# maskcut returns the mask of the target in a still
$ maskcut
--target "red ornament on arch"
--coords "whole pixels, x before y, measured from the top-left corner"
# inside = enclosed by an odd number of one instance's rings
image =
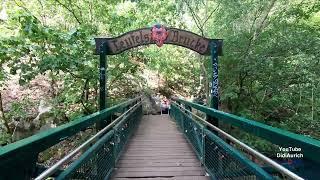
[[[161,47],[164,43],[164,42],[167,38],[169,33],[167,31],[163,25],[154,25],[152,29],[151,30],[151,39],[155,42],[158,47]]]

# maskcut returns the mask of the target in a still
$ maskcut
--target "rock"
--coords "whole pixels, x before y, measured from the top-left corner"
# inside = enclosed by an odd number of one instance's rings
[[[157,108],[155,100],[149,95],[145,94],[143,96],[143,113],[146,115],[153,114],[157,114],[157,112],[160,112],[160,107]]]
[[[38,115],[33,121],[33,123],[37,126],[35,127],[41,131],[48,130],[48,129],[56,127],[56,125],[54,122],[55,118],[51,110],[52,110],[52,107],[45,103],[45,101],[41,100],[40,103],[38,110],[39,114]]]
[[[14,121],[15,127],[14,132],[12,136],[12,140],[15,141],[17,141],[21,139],[25,138],[34,134],[34,127],[31,123],[24,120],[19,120],[21,121]]]
[[[15,127],[16,127],[13,134],[13,141],[16,141],[27,137],[39,132],[47,130],[51,128],[56,127],[56,125],[54,122],[55,118],[52,112],[52,107],[49,105],[43,100],[41,100],[38,109],[38,114],[34,119],[29,122],[28,120],[24,119],[19,121],[15,121]]]

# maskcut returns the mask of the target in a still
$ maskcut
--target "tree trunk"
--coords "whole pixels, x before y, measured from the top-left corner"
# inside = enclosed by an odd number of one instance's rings
[[[204,82],[203,84],[206,95],[206,105],[209,105],[210,100],[209,81],[208,74],[206,68],[204,64],[205,61],[204,60],[202,64],[201,62],[201,68],[204,78]]]
[[[2,95],[0,91],[0,108],[1,118],[3,121],[7,131],[9,134],[12,134],[12,131],[9,125],[9,122],[4,113],[4,110],[2,100]]]
[[[314,118],[314,82],[312,82],[312,100],[311,98],[312,110],[311,109],[312,114],[311,112],[311,118],[313,122]]]

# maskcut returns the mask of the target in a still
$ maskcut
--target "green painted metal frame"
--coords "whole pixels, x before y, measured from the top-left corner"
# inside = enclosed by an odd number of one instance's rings
[[[271,180],[274,178],[259,166],[251,161],[246,157],[225,142],[220,138],[213,133],[207,129],[204,129],[204,132],[206,136],[207,136],[216,143],[220,145],[226,152],[239,161],[243,164],[250,170],[259,178],[266,180]]]
[[[312,161],[317,161],[315,162],[320,163],[320,156],[317,156],[317,154],[320,154],[320,141],[312,138],[297,134],[284,130],[260,123],[259,122],[234,115],[217,110],[201,105],[184,100],[180,99],[175,100],[187,106],[190,106],[198,110],[203,112],[208,115],[218,118],[222,122],[230,124],[243,130],[247,132],[262,138],[280,146],[285,147],[297,147],[301,148],[305,158]]]
[[[211,171],[209,167],[207,167],[206,160],[206,156],[205,147],[205,141],[204,137],[207,136],[211,140],[223,148],[223,150],[229,154],[234,158],[243,164],[251,172],[256,176],[261,179],[270,180],[274,178],[259,166],[251,161],[221,139],[199,122],[193,119],[192,116],[185,112],[173,103],[171,106],[171,111],[170,116],[175,120],[176,120],[179,127],[186,137],[186,138],[196,153],[197,156],[208,172],[211,176],[211,179],[215,179],[215,173]],[[192,138],[193,136],[198,137],[199,135],[203,138],[199,139],[195,138],[196,143]],[[209,153],[214,153],[213,151]]]
[[[77,169],[87,160],[95,153],[109,140],[113,138],[114,132],[115,131],[111,130],[100,139],[92,146],[81,155],[79,159],[78,159],[73,163],[56,178],[56,180],[61,180],[68,179],[70,174],[72,174]],[[106,174],[110,175],[112,171],[112,170]]]
[[[181,124],[184,125],[179,128],[184,132],[185,136],[187,136],[187,139],[190,144],[193,144],[193,148],[196,153],[197,157],[201,160],[202,163],[204,151],[203,144],[203,138],[199,138],[198,134],[197,136],[197,131],[200,130],[202,131],[205,127],[200,123],[196,121],[193,120],[191,116],[187,115],[185,112],[181,111],[182,112],[181,114],[183,115],[181,119]],[[196,143],[196,144],[190,140],[192,136],[193,137]],[[173,108],[177,108],[174,104],[172,107]],[[192,126],[189,125],[193,124],[192,125]]]
[[[79,118],[66,124],[48,130],[34,135],[3,147],[0,147],[0,175],[6,179],[12,179],[12,169],[15,169],[15,175],[16,179],[24,179],[27,177],[31,176],[35,168],[35,166],[39,153],[75,134],[99,121],[103,121],[111,115],[116,112],[122,112],[129,106],[136,102],[136,101],[142,97],[136,97],[136,98],[129,100],[109,108],[92,114],[84,117]]]
[[[101,138],[91,147],[84,153],[66,169],[57,177],[57,180],[69,179],[72,174],[76,172],[78,168],[94,155],[98,152],[98,151],[104,144],[112,142],[112,150],[109,151],[112,153],[112,162],[113,167],[107,172],[107,177],[104,177],[104,179],[108,179],[111,175],[113,169],[115,165],[122,153],[126,144],[127,144],[129,138],[133,133],[137,127],[139,123],[142,116],[142,104],[140,104],[135,110],[130,112],[119,122],[114,126],[112,130],[111,130]],[[124,139],[118,141],[119,135]],[[108,141],[112,139],[111,142]],[[125,131],[127,132],[120,132]]]
[[[135,130],[135,129],[140,122],[142,115],[142,105],[140,105],[135,112],[131,112],[121,121],[116,125],[115,125],[113,129],[114,129],[115,135],[117,135],[119,129],[123,129],[121,127],[127,126],[125,127],[133,128],[128,130],[129,131],[130,131],[129,133],[122,143],[123,144],[119,147],[116,147],[120,145],[116,143],[115,152],[114,151],[115,158],[115,162],[117,162],[121,155],[124,149],[123,147],[126,145],[129,139],[129,138]],[[131,121],[133,120],[129,118],[136,118],[135,121]],[[128,118],[130,119],[127,119]],[[121,133],[120,134],[121,136]]]
[[[203,156],[204,152],[203,143],[203,138],[201,139],[201,143],[198,143],[197,141],[196,145],[193,141],[191,141],[189,134],[191,135],[195,135],[196,134],[193,128],[191,130],[189,125],[192,124],[198,126],[200,130],[201,129],[204,129],[204,126],[198,122],[194,121],[187,113],[182,111],[180,108],[173,104],[171,104],[170,116],[176,121],[181,132],[183,132],[186,139],[192,146],[191,146],[195,153],[198,158],[198,160],[199,158],[202,164],[203,162]],[[179,112],[181,113],[176,113]]]

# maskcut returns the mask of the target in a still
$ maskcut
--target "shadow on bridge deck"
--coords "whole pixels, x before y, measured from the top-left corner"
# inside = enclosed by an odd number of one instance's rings
[[[112,179],[117,180],[124,180],[128,179],[132,180],[136,179],[143,180],[169,179],[180,180],[206,180],[210,178],[205,176],[205,172],[203,167],[201,167],[200,162],[197,158],[196,155],[184,136],[178,129],[174,121],[172,121],[168,115],[148,115],[143,117],[139,126],[128,144],[128,146],[119,160],[114,172]]]

